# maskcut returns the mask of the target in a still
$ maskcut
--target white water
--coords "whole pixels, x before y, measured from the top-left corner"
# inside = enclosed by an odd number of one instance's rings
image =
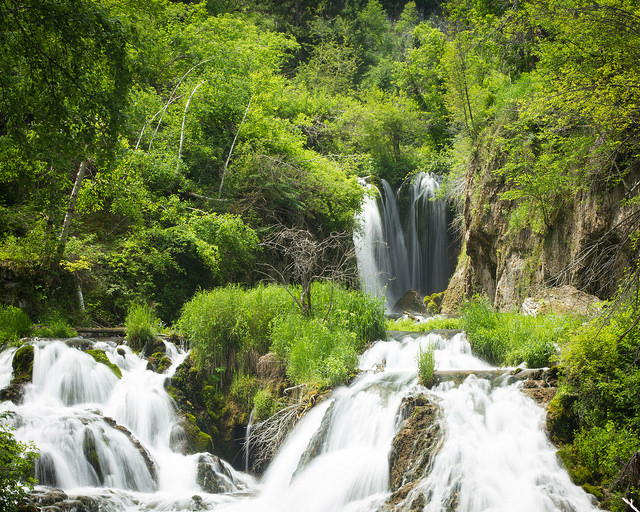
[[[459,333],[450,340],[432,334],[418,337],[405,336],[398,340],[377,343],[360,358],[360,368],[364,371],[350,387],[338,389],[331,399],[316,407],[293,431],[263,478],[261,491],[254,497],[215,509],[220,511],[315,512],[339,511],[349,512],[381,510],[390,493],[388,460],[393,438],[399,426],[398,410],[403,397],[417,393],[426,393],[441,406],[444,439],[432,468],[396,510],[412,510],[412,503],[420,496],[426,497],[424,511],[493,512],[584,512],[597,510],[588,495],[571,483],[565,471],[559,466],[554,449],[542,431],[544,411],[520,391],[518,384],[494,384],[471,375],[458,387],[446,382],[430,392],[417,383],[416,360],[419,347],[433,346],[438,370],[489,370],[491,366],[473,356],[465,336]],[[385,372],[373,373],[372,368],[385,363]],[[304,455],[311,450],[318,454],[311,459]]]
[[[363,288],[373,295],[386,297],[388,307],[392,307],[409,289],[416,289],[423,295],[442,291],[446,288],[452,269],[447,250],[451,242],[447,224],[447,203],[436,195],[440,186],[439,177],[425,173],[418,173],[411,182],[394,193],[387,181],[382,180],[382,194],[378,197],[366,197],[362,211],[358,218],[361,230],[354,238],[358,262],[358,266]],[[399,209],[400,198],[406,196],[407,207]]]
[[[96,362],[89,354],[58,341],[35,340],[34,345],[33,383],[27,386],[23,403],[17,406],[9,402],[0,403],[0,411],[11,411],[15,413],[10,419],[17,439],[24,442],[33,442],[40,453],[36,468],[36,477],[43,486],[61,488],[70,494],[99,497],[105,510],[192,510],[194,494],[201,496],[203,505],[209,507],[230,499],[226,496],[205,494],[196,482],[198,463],[209,465],[230,492],[242,490],[253,484],[253,478],[236,472],[226,463],[222,463],[207,454],[183,455],[172,450],[170,437],[180,429],[171,399],[164,388],[165,381],[188,355],[167,342],[166,351],[173,365],[162,375],[147,370],[147,362],[125,346],[116,347],[116,343],[98,342],[92,347],[104,350],[111,362],[119,366],[123,377],[119,380],[107,366]],[[8,385],[13,353],[12,349],[0,354],[0,382]],[[133,439],[116,426],[125,427],[146,450],[156,469],[155,477]]]
[[[123,371],[122,381],[114,378],[108,369],[84,353],[58,342],[36,342],[34,380],[21,407],[2,402],[2,410],[15,410],[16,435],[21,441],[33,440],[42,452],[38,476],[48,485],[62,488],[69,493],[102,497],[104,511],[193,510],[200,506],[221,512],[370,512],[381,510],[389,495],[389,453],[400,422],[399,408],[404,396],[425,392],[440,407],[443,439],[430,469],[395,511],[413,510],[420,499],[425,511],[492,512],[584,512],[596,510],[587,494],[573,484],[558,463],[554,449],[542,431],[544,411],[519,390],[518,384],[492,383],[471,375],[458,387],[446,382],[429,391],[417,384],[416,359],[419,348],[434,347],[437,370],[487,370],[493,367],[473,356],[464,334],[456,334],[451,340],[434,334],[403,337],[374,344],[360,359],[361,373],[351,386],[337,389],[329,399],[314,408],[293,430],[259,483],[212,458],[205,459],[226,479],[228,492],[218,495],[204,494],[195,482],[198,456],[184,456],[171,451],[169,437],[176,420],[174,410],[163,388],[164,381],[186,354],[173,351],[174,364],[165,376],[146,371],[146,363],[127,348],[122,356],[107,342],[99,345]],[[103,419],[103,414],[126,426],[147,449],[158,467],[157,484],[130,438]],[[0,377],[5,375],[12,359],[5,354],[0,355]],[[99,467],[86,456],[87,442],[96,449]],[[195,493],[203,498],[199,504],[192,497]],[[384,372],[372,371],[383,364]]]

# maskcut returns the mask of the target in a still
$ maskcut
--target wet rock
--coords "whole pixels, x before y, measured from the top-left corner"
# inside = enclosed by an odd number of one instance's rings
[[[213,444],[211,436],[205,433],[199,428],[193,415],[185,414],[171,432],[170,442],[172,450],[185,454],[193,454],[206,452],[213,453]]]
[[[146,358],[148,358],[157,353],[166,354],[166,348],[164,342],[159,338],[154,338],[151,340],[147,341],[140,352],[140,355]]]
[[[165,351],[161,352],[157,352],[148,357],[147,364],[147,369],[155,372],[161,374],[165,372],[172,364],[171,360],[167,357]]]
[[[204,492],[215,494],[229,492],[234,489],[233,483],[233,478],[227,468],[223,465],[218,457],[208,454],[203,454],[198,458],[197,475],[197,483]]]
[[[391,310],[396,313],[401,313],[406,312],[416,314],[426,314],[427,312],[424,302],[418,291],[411,289],[405,293],[403,297],[399,299]]]
[[[119,367],[111,362],[106,354],[104,350],[96,349],[90,349],[85,352],[92,356],[95,361],[108,367],[119,379],[122,378],[122,373]]]
[[[84,351],[90,350],[93,346],[93,342],[89,340],[84,338],[76,337],[77,338],[71,338],[67,339],[64,343],[69,347]]]
[[[13,376],[10,385],[0,391],[0,401],[10,401],[17,405],[21,403],[24,395],[24,385],[28,383],[32,382],[33,372],[34,350],[33,345],[23,345],[14,354],[12,362]]]
[[[392,494],[385,505],[391,509],[406,499],[408,495],[418,482],[422,478],[429,472],[434,458],[440,446],[441,430],[438,418],[438,408],[425,394],[413,397],[408,397],[403,400],[400,410],[401,425],[393,442],[390,457],[390,481]],[[419,507],[413,500],[411,511],[414,504]]]
[[[155,486],[157,486],[158,481],[156,465],[148,451],[145,448],[133,435],[127,428],[118,424],[113,418],[105,417],[103,418],[109,425],[125,434],[131,443],[132,443],[143,458]]]

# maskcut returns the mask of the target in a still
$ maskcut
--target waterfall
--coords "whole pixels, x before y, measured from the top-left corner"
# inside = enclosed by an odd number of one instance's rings
[[[371,194],[366,197],[359,218],[360,229],[354,238],[359,271],[364,289],[377,296],[385,296],[389,309],[410,289],[415,289],[423,295],[444,291],[452,274],[455,262],[450,249],[452,242],[448,229],[449,221],[449,211],[446,201],[437,195],[441,179],[433,174],[419,173],[407,184],[394,193],[388,182],[381,180],[381,191],[369,184]]]
[[[328,512],[382,512],[390,509],[390,451],[403,420],[401,405],[407,396],[427,395],[440,411],[439,423],[443,435],[431,464],[418,474],[416,483],[392,510],[401,511],[513,512],[596,512],[592,498],[573,483],[558,462],[555,449],[543,433],[544,410],[521,392],[522,382],[510,382],[508,377],[488,379],[487,374],[503,373],[473,355],[464,333],[399,334],[395,339],[377,342],[359,358],[360,373],[350,386],[335,389],[331,397],[313,408],[293,429],[259,482],[207,454],[187,456],[172,452],[168,437],[176,415],[162,385],[186,354],[174,348],[167,351],[174,363],[164,376],[147,371],[145,361],[128,349],[103,342],[97,344],[122,371],[124,377],[115,380],[89,355],[58,341],[35,343],[34,378],[20,407],[4,401],[1,410],[12,410],[16,437],[22,441],[34,441],[41,452],[37,472],[41,484],[101,500],[100,510],[129,512],[153,510],[214,510],[218,512]],[[442,375],[457,372],[462,382],[444,381],[432,389],[423,388],[417,380],[417,353],[430,347],[434,350],[436,369]],[[195,483],[199,463],[209,466],[223,481],[220,494],[208,494]],[[0,353],[0,376],[5,376],[12,361],[7,352]]]
[[[210,507],[227,499],[222,495],[207,494],[197,483],[197,475],[204,465],[220,479],[221,486],[231,491],[239,491],[253,485],[251,476],[237,472],[228,464],[206,454],[184,455],[173,450],[171,444],[172,433],[178,428],[178,419],[171,399],[164,388],[165,382],[188,354],[165,341],[166,353],[172,363],[163,375],[147,370],[147,361],[136,354],[127,346],[118,346],[113,342],[91,342],[84,340],[78,345],[104,351],[110,361],[120,368],[123,377],[119,379],[107,365],[99,363],[87,352],[61,341],[35,339],[34,344],[33,382],[25,387],[23,401],[19,406],[7,401],[0,403],[0,412],[12,412],[6,421],[13,428],[16,439],[23,442],[33,442],[41,455],[36,463],[37,490],[45,493],[47,488],[60,488],[65,491],[98,500],[100,510],[192,510],[193,495],[198,495],[199,504]],[[0,354],[0,383],[8,385],[12,370],[11,364],[15,349],[11,348]]]

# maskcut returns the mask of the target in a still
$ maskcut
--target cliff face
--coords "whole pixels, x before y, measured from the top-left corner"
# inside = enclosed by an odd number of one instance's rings
[[[462,230],[462,252],[445,296],[443,311],[454,311],[461,301],[477,293],[487,295],[500,309],[519,309],[526,297],[542,297],[549,293],[549,288],[567,284],[605,300],[615,292],[619,280],[637,254],[629,238],[630,232],[640,224],[639,206],[627,206],[627,202],[639,193],[640,169],[636,168],[617,184],[576,192],[574,197],[564,199],[565,205],[542,232],[535,232],[530,228],[515,230],[509,226],[509,217],[517,206],[515,202],[502,199],[502,195],[509,187],[491,171],[498,165],[491,161],[483,163],[477,161],[470,164],[466,175]]]

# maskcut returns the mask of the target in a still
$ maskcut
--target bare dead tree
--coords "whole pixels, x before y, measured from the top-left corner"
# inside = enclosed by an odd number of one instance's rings
[[[266,263],[262,264],[262,273],[269,279],[284,285],[291,296],[304,315],[309,316],[313,314],[311,295],[311,289],[314,282],[323,281],[334,283],[353,283],[357,281],[357,271],[355,251],[351,232],[333,232],[322,239],[317,238],[314,234],[303,228],[279,225],[260,245],[271,251],[280,260],[280,264]],[[327,314],[333,306],[331,301]],[[296,285],[300,287],[298,293],[295,289]]]

